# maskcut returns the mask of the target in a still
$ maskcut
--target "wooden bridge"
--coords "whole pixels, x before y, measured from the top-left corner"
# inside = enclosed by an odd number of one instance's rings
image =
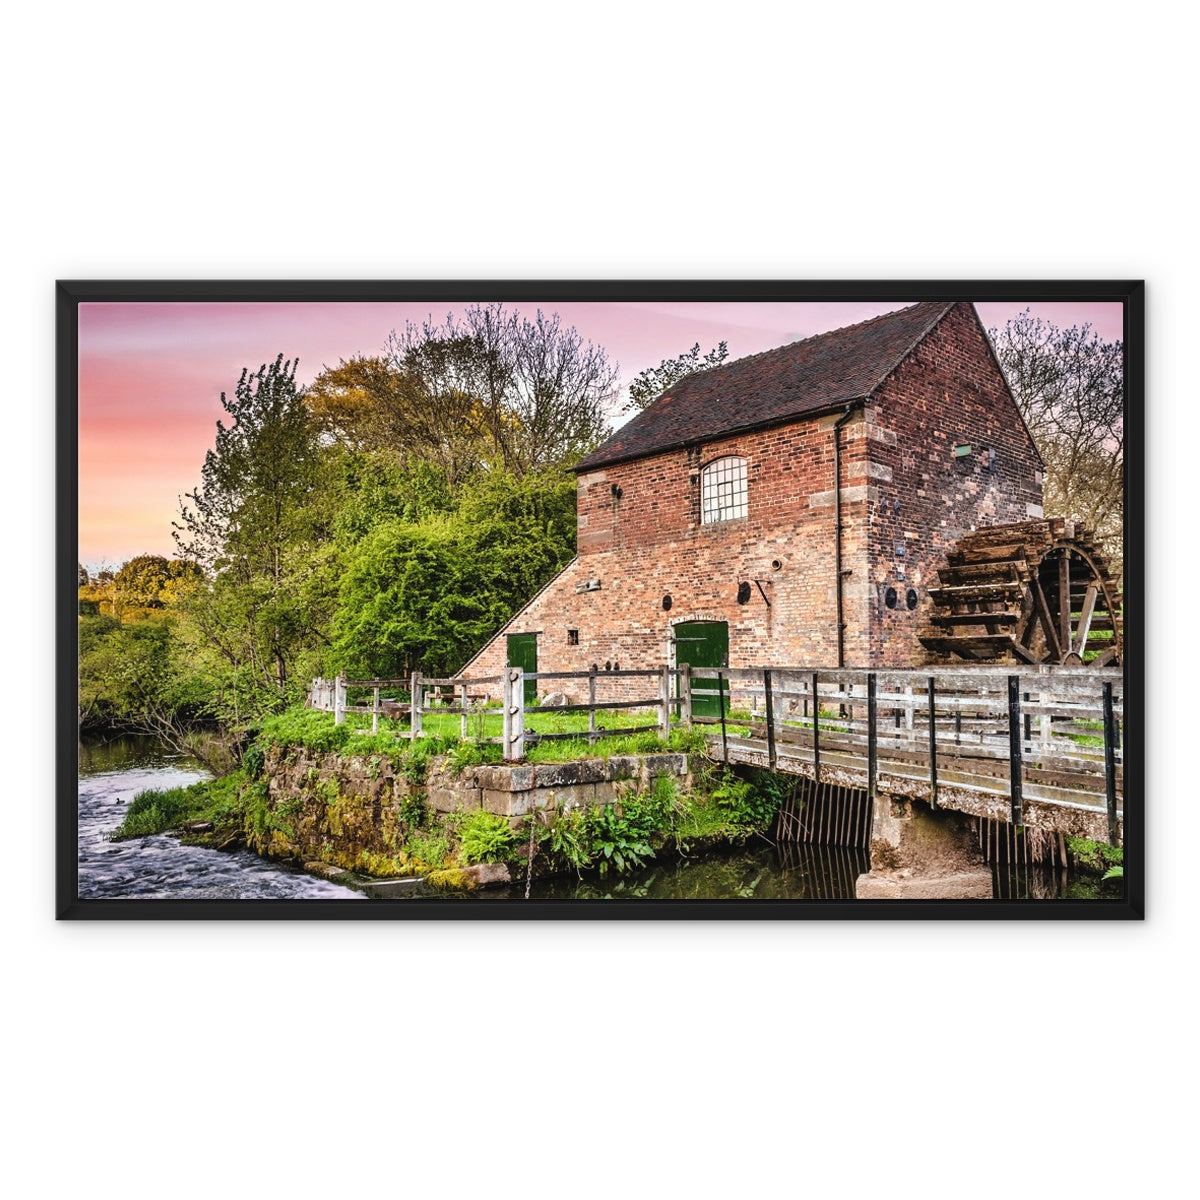
[[[712,754],[723,761],[759,766],[866,792],[873,803],[879,795],[911,799],[1015,826],[1046,829],[1121,845],[1123,828],[1123,677],[1119,668],[1031,667],[908,670],[692,669],[689,673],[692,693],[704,687],[718,695],[718,718],[692,716],[693,721],[720,727],[708,738]],[[748,721],[738,707],[739,697],[751,705]]]
[[[584,737],[593,745],[605,738],[652,729],[665,738],[673,727],[699,725],[709,729],[709,754],[721,761],[767,768],[865,794],[872,804],[879,796],[912,799],[1008,825],[1055,831],[1118,845],[1123,841],[1123,753],[1124,687],[1121,669],[1053,665],[905,670],[839,670],[815,668],[689,668],[538,673],[508,667],[499,677],[432,679],[415,674],[404,680],[315,680],[309,703],[335,712],[339,721],[349,712],[370,713],[374,730],[383,716],[408,722],[404,737],[421,738],[426,713],[457,714],[461,737],[501,743],[505,760],[521,760],[528,741]],[[529,701],[539,681],[586,686],[587,701],[546,709]],[[586,732],[537,732],[536,713],[587,713]],[[596,716],[620,710],[651,714],[651,723],[605,729]],[[349,704],[349,689],[371,690],[371,704]],[[381,698],[381,688],[403,687],[407,703]],[[500,709],[480,708],[487,694],[501,692]],[[495,718],[498,728],[485,737],[482,715]]]

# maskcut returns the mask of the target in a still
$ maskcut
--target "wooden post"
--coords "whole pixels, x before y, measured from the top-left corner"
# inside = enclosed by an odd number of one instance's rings
[[[690,664],[686,663],[679,668],[680,710],[680,721],[687,728],[692,728],[692,705],[691,668]]]
[[[510,691],[512,704],[511,711],[512,722],[511,727],[511,746],[505,756],[519,762],[524,756],[524,732],[525,674],[523,668],[514,668],[509,671],[511,679]]]
[[[1117,746],[1113,702],[1113,686],[1111,681],[1105,681],[1103,685],[1103,721],[1104,729],[1106,796],[1108,819],[1109,841],[1112,846],[1119,846],[1117,815],[1115,750]]]
[[[461,685],[461,705],[460,736],[461,740],[465,742],[468,737],[468,684],[464,681]]]
[[[378,726],[380,706],[380,689],[377,684],[373,689],[372,733],[374,735],[378,733]]]
[[[1010,755],[1010,787],[1011,821],[1014,830],[1023,824],[1022,785],[1022,757],[1020,685],[1019,676],[1011,675],[1008,678],[1008,704]]]
[[[935,676],[928,676],[929,747],[930,769],[930,807],[936,809],[938,804],[937,797],[938,782],[937,777],[936,709]]]
[[[876,797],[877,753],[877,675],[872,671],[867,677],[867,687],[868,761],[867,766],[869,799],[873,803]]]
[[[909,686],[905,690],[906,699],[905,722],[905,726],[908,733],[910,742],[914,739],[915,733],[915,711],[914,692],[913,687]]]
[[[422,726],[422,714],[423,702],[421,676],[419,672],[414,671],[411,676],[410,689],[410,740],[415,743],[416,739],[421,736]]]
[[[661,668],[660,683],[660,734],[664,741],[670,737],[670,670],[669,665],[665,664]]]
[[[719,669],[716,676],[718,695],[723,757],[724,761],[728,764],[728,753],[724,698],[724,688],[721,673]]]
[[[773,705],[771,671],[767,669],[763,671],[764,689],[764,698],[769,767],[774,770],[776,766],[776,750],[773,711]]]
[[[512,680],[510,671],[506,666],[502,675],[502,757],[507,761],[510,757],[510,750],[512,743]]]
[[[345,722],[346,694],[345,674],[343,670],[335,681],[334,693],[335,697],[334,702],[335,724],[339,725]]]
[[[820,776],[819,723],[820,716],[819,693],[818,686],[819,682],[818,673],[814,672],[812,676],[813,714],[813,750],[814,782],[819,782]]]
[[[596,710],[597,688],[597,671],[593,666],[589,671],[589,678],[588,683],[589,689],[588,730],[590,746],[594,746],[596,739]]]

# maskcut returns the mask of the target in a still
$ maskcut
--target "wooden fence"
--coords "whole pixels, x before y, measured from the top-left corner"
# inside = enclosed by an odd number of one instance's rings
[[[408,679],[337,680],[314,679],[310,689],[308,706],[334,712],[336,724],[344,723],[347,713],[371,714],[371,733],[380,731],[380,719],[407,720],[408,728],[401,734],[413,740],[424,736],[424,716],[458,713],[460,739],[501,744],[506,760],[517,761],[524,757],[527,742],[585,738],[592,746],[600,739],[654,731],[666,739],[672,727],[688,720],[680,712],[690,709],[690,695],[686,687],[688,669],[674,670],[664,666],[655,669],[527,673],[518,668],[508,668],[499,676],[436,678],[414,672]],[[524,703],[525,681],[558,681],[586,681],[589,701],[542,707]],[[560,732],[535,732],[528,728],[527,715],[558,714],[587,712],[587,730]],[[607,680],[643,679],[656,681],[644,698],[605,699],[598,694]],[[653,711],[654,722],[606,729],[598,721],[598,714],[624,710]],[[487,703],[488,687],[501,686],[499,713],[502,726],[500,736],[486,736],[471,729],[498,710]],[[371,692],[370,703],[351,703],[351,693]],[[686,684],[677,695],[672,683],[682,677]],[[399,691],[404,699],[386,696],[382,693]]]
[[[865,787],[873,799],[883,779],[888,790],[927,799],[930,805],[963,808],[963,798],[977,794],[1006,802],[1005,819],[1021,826],[1027,803],[1106,810],[1110,843],[1116,844],[1123,793],[1123,683],[1121,670],[1037,667],[865,671],[806,668],[692,668],[636,670],[530,673],[507,667],[500,676],[439,679],[416,674],[398,680],[314,680],[309,704],[334,712],[340,724],[348,713],[370,714],[372,732],[379,731],[381,718],[408,723],[397,735],[422,738],[426,715],[457,713],[460,738],[501,744],[504,760],[520,761],[530,741],[586,738],[591,745],[604,738],[653,731],[665,738],[673,727],[697,725],[712,729],[711,746],[727,762],[760,762],[768,768]],[[546,708],[525,704],[525,681],[586,682],[588,701]],[[586,732],[533,732],[527,718],[544,713],[588,713]],[[645,679],[646,696],[611,700],[600,696],[605,680]],[[628,709],[654,715],[651,723],[607,729],[598,724],[598,713]],[[483,736],[483,719],[497,711],[486,698],[500,684],[500,735]],[[693,707],[693,684],[697,699],[717,708],[718,716],[702,716]],[[370,692],[370,703],[350,703],[352,696]]]

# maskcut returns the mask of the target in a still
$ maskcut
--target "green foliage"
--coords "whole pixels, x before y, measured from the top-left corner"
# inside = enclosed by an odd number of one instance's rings
[[[548,826],[541,827],[538,837],[539,842],[557,862],[565,863],[579,875],[592,864],[592,839],[583,810],[575,807],[558,812]]]
[[[1069,857],[1076,867],[1083,872],[1102,876],[1110,867],[1123,865],[1123,849],[1087,839],[1067,836],[1066,843]]]
[[[520,835],[512,830],[507,819],[480,809],[472,812],[462,820],[458,830],[461,857],[466,864],[508,861],[512,856]]]
[[[302,747],[321,754],[344,750],[352,736],[352,731],[347,724],[337,725],[333,714],[306,708],[291,708],[283,713],[265,718],[262,723],[258,741],[261,746],[277,745],[285,747]]]
[[[556,472],[518,479],[499,473],[459,492],[456,512],[441,512],[416,523],[393,518],[376,526],[346,552],[344,573],[332,626],[335,659],[352,677],[379,678],[406,677],[413,669],[444,676],[459,668],[534,593],[568,562],[574,551],[574,482]]]
[[[460,742],[450,748],[448,756],[448,764],[452,772],[457,776],[469,767],[481,765],[484,761],[483,747],[471,742]]]
[[[207,793],[206,786],[202,783],[173,789],[147,789],[136,794],[128,806],[122,823],[110,836],[110,840],[117,841],[178,829],[185,822],[198,819],[204,815]]]
[[[711,791],[712,800],[734,828],[748,831],[765,830],[770,824],[786,792],[777,775],[767,772],[755,772],[752,778],[744,778],[730,770],[724,770]]]
[[[640,866],[655,855],[648,840],[653,828],[645,810],[627,801],[620,810],[610,803],[589,813],[588,830],[591,840],[591,854],[601,875],[606,874],[610,866],[621,872]]]
[[[398,812],[399,820],[411,830],[419,828],[425,824],[429,814],[425,796],[418,792],[410,792],[401,802]]]
[[[415,871],[434,871],[444,868],[449,858],[452,847],[448,832],[444,826],[439,824],[430,829],[410,833],[405,844],[405,851]]]
[[[173,529],[181,554],[201,565],[207,584],[196,590],[187,606],[193,635],[217,665],[224,689],[221,699],[225,717],[237,721],[275,711],[294,698],[298,685],[291,673],[303,646],[317,638],[323,604],[312,577],[323,561],[313,543],[323,535],[323,512],[313,501],[321,476],[316,430],[295,381],[295,362],[284,362],[282,354],[254,373],[244,369],[233,397],[220,396],[229,424],[218,420],[214,447],[206,454],[200,487],[188,494]]]

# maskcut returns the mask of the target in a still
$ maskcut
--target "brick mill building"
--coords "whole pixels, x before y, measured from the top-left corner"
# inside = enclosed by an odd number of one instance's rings
[[[973,305],[961,302],[920,304],[683,378],[577,465],[578,554],[463,670],[469,676],[497,674],[508,663],[546,672],[644,668],[662,665],[917,666],[941,659],[919,640],[933,631],[936,609],[930,592],[956,543],[974,529],[1041,519],[1043,466]]]

